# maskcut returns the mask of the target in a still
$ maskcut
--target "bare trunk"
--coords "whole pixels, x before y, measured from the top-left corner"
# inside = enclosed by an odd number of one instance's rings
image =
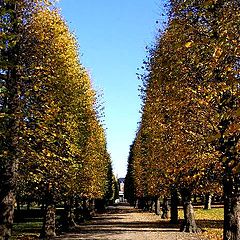
[[[67,201],[66,201],[64,205],[64,210],[63,219],[61,221],[63,230],[65,231],[69,231],[69,230],[74,228],[76,225],[75,221],[75,217],[73,207],[73,201],[72,199]]]
[[[89,199],[89,205],[90,215],[93,216],[95,215],[95,199],[91,199],[90,201]]]
[[[40,235],[40,239],[53,239],[56,235],[55,231],[56,229],[56,210],[55,206],[53,193],[51,191],[51,186],[50,183],[47,187],[46,197],[45,195],[46,206],[44,215],[43,224],[42,230]]]
[[[171,190],[171,223],[176,224],[174,223],[178,223],[178,206],[179,202],[177,190],[175,188]]]
[[[235,177],[230,177],[224,181],[224,240],[239,240],[240,238],[240,175],[239,175],[234,178]]]
[[[16,139],[18,134],[18,130],[16,126],[16,114],[18,107],[18,99],[17,90],[18,82],[17,69],[19,53],[19,43],[17,43],[13,46],[5,49],[1,49],[1,60],[4,60],[6,64],[11,63],[8,67],[8,70],[5,76],[5,86],[7,90],[1,109],[1,112],[8,117],[1,118],[1,128],[5,131],[0,134],[0,156],[1,154],[0,163],[0,239],[9,239],[11,235],[14,215],[15,195],[15,179],[17,170],[16,151]],[[11,12],[9,21],[11,26],[8,30],[8,35],[18,36],[19,32],[17,18],[17,6],[15,2],[8,1],[1,1],[0,6],[3,10]],[[4,34],[4,26],[1,26],[3,31]],[[12,44],[10,39],[8,45]],[[6,5],[2,4],[5,2]]]
[[[141,197],[139,201],[140,207],[141,209],[145,211],[149,211],[149,207],[148,200],[150,200],[146,197],[142,197],[142,199]]]
[[[156,215],[160,215],[161,214],[160,205],[160,198],[157,196],[155,199],[155,213]]]
[[[30,211],[30,208],[31,204],[29,199],[27,202],[27,211]]]
[[[211,193],[207,193],[205,196],[205,202],[204,209],[206,210],[210,210],[211,208],[212,198],[212,194]]]
[[[152,198],[150,202],[150,206],[149,210],[150,212],[154,212],[155,208],[155,200],[153,199]]]
[[[194,194],[193,199],[193,203],[196,204],[197,204],[197,196],[198,195]]]
[[[0,209],[0,239],[8,240],[11,236],[12,227],[13,223],[14,211],[15,197],[12,191],[9,192],[4,195],[6,196],[1,196]]]
[[[91,216],[89,208],[89,200],[87,199],[83,199],[83,216],[84,220],[88,220],[91,219]],[[98,207],[98,211],[103,211],[105,210],[105,206],[104,203],[106,203],[102,200],[99,200],[98,203],[99,204]]]
[[[188,232],[193,233],[200,232],[200,231],[197,227],[195,220],[194,211],[191,200],[191,192],[187,189],[182,189],[181,193],[182,197],[184,214],[184,220],[182,226],[180,227],[180,231],[184,232]]]
[[[21,207],[19,199],[16,199],[17,208],[17,212],[20,213],[21,209]]]
[[[82,207],[80,203],[80,199],[78,198],[76,199],[75,200],[75,219],[76,223],[79,223],[83,221],[82,214]]]
[[[162,206],[162,214],[161,218],[164,219],[168,219],[169,217],[169,203],[167,197],[164,197],[163,203]]]
[[[55,229],[55,217],[56,209],[54,204],[51,204],[46,207],[46,212],[44,218],[43,226],[41,234],[40,239],[52,239],[56,236]]]
[[[135,204],[134,208],[135,206],[135,208],[139,208],[139,199],[136,199]]]
[[[11,231],[13,223],[14,212],[15,198],[15,186],[17,167],[17,162],[15,158],[16,152],[16,147],[14,141],[16,131],[15,130],[15,121],[13,117],[9,119],[9,120],[5,127],[6,129],[4,138],[1,137],[0,142],[1,142],[0,151],[0,155],[2,154],[0,166],[0,239],[8,239],[11,235]],[[8,154],[5,156],[4,152]],[[13,112],[10,113],[13,115]]]

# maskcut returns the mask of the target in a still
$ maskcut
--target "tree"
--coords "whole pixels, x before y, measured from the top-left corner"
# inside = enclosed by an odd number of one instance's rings
[[[106,200],[107,204],[107,205],[111,205],[113,204],[115,199],[114,198],[114,190],[115,192],[114,179],[115,177],[113,173],[112,165],[110,160],[110,156],[108,154],[109,161],[108,166],[107,177],[107,181],[105,193],[104,199]]]
[[[49,2],[35,1],[1,1],[1,32],[4,37],[1,40],[1,119],[1,147],[3,164],[1,164],[1,205],[1,212],[5,217],[1,217],[2,237],[9,238],[14,205],[14,195],[17,190],[18,196],[35,193],[34,199],[44,202],[45,210],[44,222],[41,237],[50,238],[55,235],[55,208],[57,201],[62,200],[67,202],[77,195],[89,198],[102,198],[105,192],[107,177],[107,169],[111,163],[106,148],[105,133],[99,118],[101,113],[98,108],[96,95],[91,85],[91,81],[88,74],[79,61],[78,50],[75,38],[70,32],[57,10],[52,8]],[[15,180],[17,180],[17,188],[15,188]]]
[[[129,157],[128,158],[127,173],[125,178],[124,191],[124,195],[127,200],[130,204],[130,205],[134,206],[135,200],[136,202],[135,190],[134,179],[134,175],[133,170],[134,172],[133,163],[134,159],[133,154],[133,148],[134,142],[130,147]]]
[[[238,135],[238,110],[239,106],[238,95],[239,65],[239,42],[238,31],[240,7],[238,1],[220,1],[182,1],[173,3],[175,16],[181,19],[187,19],[188,26],[191,26],[195,34],[189,34],[185,45],[189,50],[189,56],[192,56],[191,60],[191,64],[198,81],[199,89],[199,108],[204,111],[208,118],[207,122],[211,124],[210,131],[213,135],[210,139],[211,144],[217,152],[217,159],[223,169],[222,175],[225,199],[224,239],[235,239],[239,238],[239,209],[239,175],[238,146],[239,139]]]
[[[18,131],[18,127],[20,123],[21,115],[21,107],[19,99],[19,87],[21,80],[20,70],[21,68],[19,61],[20,55],[20,47],[23,42],[22,34],[24,30],[24,25],[30,18],[34,8],[38,3],[38,1],[14,1],[1,0],[0,5],[1,9],[0,14],[0,32],[1,36],[0,45],[1,50],[0,61],[0,84],[1,94],[0,109],[1,113],[0,148],[1,161],[0,168],[0,237],[7,240],[11,235],[11,229],[13,221],[13,216],[15,200],[15,193],[16,175],[18,164],[18,158],[19,150],[17,145],[19,140]]]
[[[172,7],[170,15],[168,28],[161,36],[155,47],[150,53],[150,60],[146,68],[149,73],[144,76],[144,105],[140,131],[142,139],[138,144],[143,143],[138,149],[139,159],[135,158],[135,170],[141,166],[141,162],[145,160],[141,175],[146,177],[145,191],[151,194],[156,191],[177,187],[181,193],[185,208],[186,214],[185,224],[182,229],[188,231],[198,231],[191,213],[191,194],[202,191],[214,182],[214,189],[221,189],[219,183],[222,179],[232,185],[224,189],[232,189],[230,198],[235,198],[234,202],[238,202],[237,197],[239,174],[237,156],[238,137],[237,130],[238,83],[239,70],[237,46],[238,40],[236,28],[239,21],[239,4],[235,1],[172,1]],[[232,223],[231,229],[237,229],[236,213],[231,210],[228,203],[233,201],[228,198],[226,202],[228,216],[225,221]],[[148,179],[153,179],[158,175],[164,186],[155,184],[155,180],[148,184]],[[234,233],[229,230],[225,234],[236,238],[238,229]],[[141,176],[135,176],[136,180]],[[228,181],[224,180],[227,175]],[[237,14],[232,14],[233,10]],[[230,220],[229,216],[235,221]]]
[[[28,80],[23,85],[22,89],[24,102],[25,121],[23,125],[22,146],[22,159],[20,168],[21,174],[37,184],[43,190],[46,209],[42,237],[50,237],[55,235],[54,229],[55,223],[54,217],[56,201],[62,199],[69,201],[75,194],[88,199],[103,198],[106,181],[107,165],[109,160],[106,156],[106,142],[103,128],[98,120],[95,108],[96,101],[95,94],[91,86],[90,79],[86,71],[79,62],[77,43],[75,39],[57,11],[41,7],[36,13],[29,24],[27,39],[23,53],[30,51],[32,55],[26,59],[27,54],[23,55],[22,60],[25,65],[25,70]]]

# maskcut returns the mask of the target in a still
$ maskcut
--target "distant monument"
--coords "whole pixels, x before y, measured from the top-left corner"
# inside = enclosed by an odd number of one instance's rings
[[[125,178],[120,178],[118,179],[119,187],[119,202],[125,202],[124,195],[124,186]]]

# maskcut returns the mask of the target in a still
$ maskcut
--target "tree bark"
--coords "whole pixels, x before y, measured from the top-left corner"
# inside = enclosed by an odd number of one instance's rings
[[[88,220],[92,218],[91,217],[89,206],[89,200],[84,198],[83,201],[83,206],[82,204],[83,210],[83,216],[84,220]],[[105,201],[103,200],[99,200],[98,203],[99,204],[98,207],[98,211],[104,211],[105,209]]]
[[[240,174],[234,178],[235,177],[228,177],[228,178],[224,180],[224,236],[223,240],[239,240],[240,238]]]
[[[160,215],[161,214],[160,203],[160,199],[157,195],[155,198],[155,213],[156,215]]]
[[[53,239],[56,235],[55,230],[56,232],[56,208],[55,206],[53,193],[51,192],[52,190],[51,184],[50,183],[47,187],[47,189],[45,198],[46,204],[44,217],[43,221],[43,225],[40,236],[40,239]]]
[[[27,199],[27,211],[30,211],[30,204],[31,204],[29,199],[28,201]]]
[[[79,198],[75,198],[75,220],[77,224],[83,221],[82,212],[82,207],[80,203],[80,199]]]
[[[193,199],[193,203],[196,204],[197,204],[197,196],[198,195],[194,194]]]
[[[91,199],[90,201],[89,199],[89,203],[90,215],[93,216],[95,215],[95,199]]]
[[[191,192],[187,189],[182,189],[181,193],[182,197],[184,214],[184,219],[183,223],[180,228],[180,231],[184,232],[188,232],[193,233],[200,232],[200,231],[197,227],[195,220],[194,211],[191,200]]]
[[[206,210],[210,210],[211,208],[212,198],[212,194],[211,193],[207,193],[205,196],[205,200],[204,209]]]
[[[175,188],[171,190],[171,218],[170,222],[174,224],[177,223],[178,223],[178,206],[179,202],[177,190]]]
[[[64,211],[62,221],[61,220],[63,230],[65,231],[69,231],[69,230],[74,228],[75,227],[76,227],[74,211],[73,210],[73,200],[71,199],[66,201],[65,202],[64,207]]]
[[[46,210],[44,218],[43,226],[42,231],[40,237],[40,239],[52,239],[56,236],[55,229],[56,228],[55,223],[55,219],[56,209],[54,204],[51,204],[46,207]]]
[[[167,197],[164,197],[163,203],[162,206],[162,214],[161,218],[164,219],[168,219],[169,217],[169,203]]]
[[[0,239],[8,240],[11,236],[12,227],[13,223],[14,211],[15,197],[13,191],[9,191],[3,196],[1,196],[0,209]]]
[[[17,212],[20,213],[21,209],[21,207],[19,199],[17,197],[16,201],[17,207]]]
[[[155,208],[155,200],[153,199],[152,198],[150,202],[150,206],[149,210],[150,212],[154,212]]]
[[[139,208],[139,200],[138,197],[135,201],[135,205],[134,206],[135,208]]]
[[[5,86],[7,89],[7,93],[4,99],[3,106],[0,113],[6,113],[7,118],[1,119],[1,127],[5,130],[3,134],[0,135],[0,155],[2,155],[0,161],[0,239],[9,239],[11,235],[12,228],[14,215],[15,195],[15,180],[17,169],[16,153],[16,149],[18,130],[16,126],[16,114],[18,107],[18,99],[17,90],[18,82],[17,69],[19,53],[19,43],[17,43],[12,47],[1,49],[0,55],[4,52],[5,57],[3,57],[7,64],[11,63],[8,67],[7,73],[4,79],[5,81]],[[9,26],[12,25],[11,29],[8,29],[8,34],[12,34],[14,36],[18,36],[19,32],[17,18],[17,4],[13,2],[9,1],[0,1],[0,7],[8,11],[12,12]]]

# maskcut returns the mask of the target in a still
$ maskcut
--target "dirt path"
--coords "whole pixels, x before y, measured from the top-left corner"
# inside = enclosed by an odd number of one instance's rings
[[[81,225],[72,233],[68,233],[64,235],[57,237],[57,239],[66,240],[74,240],[78,239],[91,240],[156,240],[162,239],[163,240],[203,240],[200,235],[184,233],[179,232],[178,226],[173,227],[172,225],[169,225],[168,221],[160,220],[159,216],[152,213],[140,212],[130,207],[122,206],[117,207],[113,207],[109,209],[108,213],[102,214],[97,215],[90,221]]]

